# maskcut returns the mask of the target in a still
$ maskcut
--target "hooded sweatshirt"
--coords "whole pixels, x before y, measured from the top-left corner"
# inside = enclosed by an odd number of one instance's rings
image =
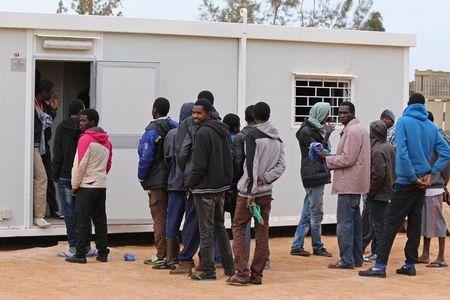
[[[371,123],[370,128],[371,154],[371,164],[370,187],[368,195],[368,199],[388,202],[391,198],[392,188],[395,178],[395,151],[392,145],[387,142],[387,128],[384,122],[379,120]]]
[[[396,128],[396,169],[397,178],[396,183],[406,185],[412,184],[419,178],[429,173],[436,174],[442,171],[450,159],[450,149],[447,143],[433,123],[428,120],[428,114],[423,104],[412,104],[405,109],[402,116],[397,123]],[[437,155],[437,159],[432,166],[430,161],[433,150]]]
[[[178,164],[176,160],[175,152],[176,139],[178,128],[173,128],[175,129],[170,130],[165,139],[164,146],[164,157],[166,165],[170,168],[169,174],[167,182],[167,190],[175,192],[183,192],[186,190],[184,184],[184,173]],[[182,105],[180,112],[179,121],[181,123],[192,114],[192,110],[194,103],[190,102]]]
[[[73,189],[84,188],[107,188],[107,175],[111,167],[112,161],[112,146],[109,140],[108,135],[101,127],[92,127],[85,131],[80,137],[78,142],[77,149],[73,163],[71,184]]]
[[[57,182],[60,178],[69,179],[71,178],[71,171],[77,147],[78,138],[81,132],[79,126],[79,119],[70,117],[62,122],[57,126],[55,133],[53,151],[53,170],[54,178]]]
[[[231,144],[229,136],[229,129],[227,125],[221,121],[209,119],[200,123],[194,139],[194,149],[192,155],[192,170],[187,182],[187,186],[193,190],[193,194],[219,193],[228,190],[232,181],[232,163]]]
[[[284,149],[284,145],[280,138],[277,130],[270,121],[267,122],[255,125],[247,134],[245,143],[246,155],[244,166],[244,173],[238,184],[238,192],[241,197],[258,197],[272,195],[272,183],[282,176],[286,168]],[[257,181],[258,177],[263,177],[263,185],[258,186]]]

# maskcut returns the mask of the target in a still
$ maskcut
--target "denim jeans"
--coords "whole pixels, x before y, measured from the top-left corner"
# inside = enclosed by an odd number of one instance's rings
[[[341,264],[348,266],[357,266],[363,264],[362,239],[362,226],[360,206],[361,195],[357,194],[338,194],[337,213],[337,231],[338,243],[340,254]]]
[[[72,248],[76,247],[76,240],[75,229],[74,216],[75,198],[71,192],[71,180],[67,178],[59,178],[58,182],[58,186],[59,194],[62,210],[62,214],[64,215],[64,219],[66,227],[67,237],[69,245]]]
[[[182,234],[183,247],[177,258],[181,261],[192,261],[192,260],[198,249],[200,241],[198,220],[196,212],[195,204],[191,195],[189,198],[185,198],[185,217],[183,225]]]
[[[58,182],[58,186],[59,194],[62,210],[62,214],[64,215],[64,219],[66,227],[67,237],[70,248],[75,248],[76,246],[75,221],[74,216],[75,202],[75,198],[71,192],[71,178],[59,178]],[[92,235],[92,227],[89,234]],[[88,239],[91,240],[91,238]]]
[[[306,192],[301,218],[296,230],[292,246],[292,250],[298,250],[303,247],[304,243],[304,239],[307,234],[309,230],[311,230],[312,246],[314,250],[319,251],[323,249],[323,244],[321,241],[321,223],[323,219],[324,212],[323,211],[323,203],[324,185],[310,188],[305,188]]]

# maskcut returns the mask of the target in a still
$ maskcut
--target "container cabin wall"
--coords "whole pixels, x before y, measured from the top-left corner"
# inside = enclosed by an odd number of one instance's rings
[[[0,152],[0,187],[1,191],[0,200],[0,210],[8,210],[12,212],[12,218],[0,221],[0,229],[13,228],[22,228],[25,226],[24,213],[26,194],[28,190],[26,192],[24,185],[26,165],[25,164],[25,156],[31,153],[31,149],[25,149],[25,140],[30,137],[25,136],[25,111],[30,108],[26,106],[26,81],[27,71],[12,71],[11,64],[11,60],[15,52],[19,54],[21,58],[31,59],[31,57],[26,57],[27,49],[27,31],[14,29],[0,29],[0,91],[0,105],[2,109],[2,116],[0,120],[1,143]]]
[[[199,90],[209,90],[215,95],[215,106],[222,117],[229,112],[237,113],[237,81],[238,59],[238,41],[234,39],[207,38],[132,34],[119,34],[103,33],[103,49],[102,53],[104,61],[125,62],[154,63],[158,65],[158,72],[159,76],[156,96],[167,97],[172,105],[169,114],[173,119],[178,120],[181,105],[186,102],[195,101]],[[141,187],[137,180],[137,149],[114,149],[113,167],[108,180],[108,218],[115,220],[141,220],[146,223],[150,217],[148,206],[148,197]],[[145,128],[152,119],[151,110],[154,98],[145,99],[119,99],[126,102],[141,101],[140,105],[146,112],[126,111],[131,119],[137,115],[143,119],[139,121],[140,126],[134,129],[133,134],[142,135]],[[107,130],[115,124],[107,124],[101,121],[101,125]],[[98,99],[98,101],[108,101],[108,99]],[[116,114],[125,113],[117,110]]]
[[[286,152],[287,170],[283,177],[275,183],[274,201],[272,205],[272,224],[287,225],[295,225],[299,220],[305,194],[300,175],[300,150],[295,136],[298,126],[293,126],[293,76],[292,72],[305,73],[351,74],[357,76],[353,81],[353,100],[355,104],[357,116],[368,130],[370,122],[378,119],[382,111],[387,108],[391,109],[398,117],[401,112],[403,104],[405,76],[404,67],[405,61],[404,48],[345,45],[263,41],[249,40],[247,58],[247,104],[253,104],[259,101],[267,101],[272,107],[271,119],[276,125],[286,146]],[[331,184],[326,187],[324,197],[324,223],[335,223],[336,197],[331,195]],[[337,127],[331,138],[332,147],[335,152],[342,127]]]

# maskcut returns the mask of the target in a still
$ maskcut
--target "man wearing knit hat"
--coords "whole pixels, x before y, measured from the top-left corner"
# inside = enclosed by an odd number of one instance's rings
[[[404,111],[402,116],[397,123],[396,138],[397,145],[396,152],[396,172],[397,178],[393,187],[394,191],[392,199],[387,209],[386,214],[384,237],[378,249],[378,255],[375,265],[367,270],[358,272],[360,276],[371,277],[386,277],[386,269],[389,256],[395,237],[403,221],[408,218],[407,235],[408,239],[405,248],[406,263],[400,268],[396,270],[397,274],[412,276],[416,275],[415,264],[418,260],[418,249],[420,242],[422,209],[425,198],[425,187],[429,186],[431,181],[431,175],[439,173],[446,165],[450,159],[450,148],[434,124],[428,120],[428,113],[424,105],[425,99],[423,95],[417,93],[410,96],[408,106]],[[437,156],[437,160],[431,166],[430,158],[433,151]]]
[[[380,121],[381,119],[386,125],[388,129],[387,138],[387,142],[394,146],[395,147],[396,146],[395,137],[395,125],[394,127],[395,120],[395,116],[393,112],[387,109],[382,112],[382,113],[380,117]]]

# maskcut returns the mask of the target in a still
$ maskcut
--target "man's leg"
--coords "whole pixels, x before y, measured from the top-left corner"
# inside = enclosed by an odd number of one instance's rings
[[[311,210],[310,214],[311,230],[311,234],[312,244],[313,248],[316,253],[323,252],[324,246],[321,240],[321,223],[323,219],[324,212],[323,211],[323,203],[324,185],[322,185],[317,187],[311,188],[310,199]]]
[[[183,217],[184,211],[185,199],[184,201],[185,193],[183,192],[168,192],[168,204],[167,225],[166,229],[167,243],[167,260],[170,261],[174,259],[176,254],[178,253],[174,253],[179,249],[179,245],[177,237]]]
[[[353,239],[353,255],[354,265],[358,267],[363,265],[363,256],[362,233],[362,224],[360,207],[361,195],[351,195],[351,204],[353,211],[353,226],[354,230]]]
[[[164,189],[154,189],[149,192],[149,199],[150,209],[153,221],[153,226],[155,241],[155,245],[157,249],[157,256],[159,260],[165,259],[166,255],[166,233],[167,211],[167,191]]]
[[[34,148],[34,156],[33,189],[33,200],[34,218],[45,218],[46,206],[47,182],[47,177],[40,153],[39,152],[39,148]]]
[[[98,251],[98,256],[100,261],[106,262],[107,257],[109,253],[109,249],[107,247],[108,240],[107,233],[107,220],[105,203],[106,201],[106,188],[99,188],[95,190],[96,194],[96,198],[94,202],[93,209],[93,216],[92,218],[95,229],[95,239],[96,247]]]
[[[311,199],[313,190],[310,188],[305,188],[306,193],[304,201],[303,206],[301,217],[296,229],[293,242],[291,248],[291,254],[299,254],[303,248],[304,244],[304,239],[310,229],[310,225],[311,221],[310,217],[311,207]],[[310,253],[303,252],[306,257]]]
[[[250,271],[248,267],[248,254],[246,248],[245,234],[247,226],[251,219],[251,215],[249,210],[247,206],[247,198],[239,196],[237,200],[235,214],[232,227],[233,235],[233,240],[232,249],[233,247],[234,260],[236,268],[236,277],[240,280],[244,282],[248,282],[250,275]]]
[[[58,182],[58,187],[60,198],[62,210],[66,227],[67,237],[70,249],[75,249],[76,245],[76,238],[75,229],[74,214],[75,200],[71,193],[71,186],[70,179],[64,179],[60,178]]]
[[[218,245],[220,250],[222,261],[222,265],[227,276],[232,276],[235,272],[234,262],[229,239],[228,234],[224,225],[224,193],[219,193],[214,195],[215,208],[214,211],[214,236],[216,240],[216,245]]]
[[[56,193],[55,189],[53,173],[51,155],[50,148],[47,144],[46,147],[46,154],[43,155],[42,158],[46,173],[47,179],[47,195],[46,199],[49,209],[51,218],[52,217],[57,217],[56,213],[59,213],[58,202],[57,204],[56,197]]]
[[[380,245],[383,239],[385,219],[387,203],[383,201],[371,200],[370,204],[370,218],[374,233],[374,240],[377,239],[377,246],[372,253],[378,255]]]
[[[261,215],[264,221],[264,225],[257,222],[255,224],[255,239],[256,243],[254,255],[251,266],[251,272],[250,281],[257,284],[261,283],[264,269],[266,264],[267,258],[269,254],[269,218],[271,207],[271,203],[272,199],[271,194],[267,196],[259,197],[255,199],[256,204],[260,205],[261,211]]]
[[[371,243],[373,236],[372,237],[372,232],[370,224],[370,219],[369,204],[367,199],[365,195],[363,197],[363,201],[362,222],[362,236],[363,250],[365,253],[365,250],[370,243]]]
[[[338,243],[340,254],[340,264],[347,267],[354,267],[354,255],[353,251],[354,247],[354,222],[352,202],[352,195],[341,194],[338,195],[337,212],[337,233]]]
[[[214,248],[214,222],[215,208],[214,195],[210,194],[202,194],[200,195],[194,195],[194,199],[197,212],[200,236],[200,250],[203,267],[203,274],[209,277],[215,277]]]
[[[404,251],[405,251],[405,263],[408,265],[412,265],[417,263],[418,257],[418,249],[420,244],[421,230],[421,225],[422,211],[424,203],[425,197],[425,190],[423,189],[416,188],[416,192],[409,196],[414,199],[408,214],[407,240]]]
[[[79,258],[85,258],[87,253],[87,248],[90,242],[91,222],[94,207],[95,195],[95,189],[78,188],[75,203],[75,229],[77,238],[76,251],[76,256]]]
[[[185,208],[185,219],[182,232],[183,248],[179,255],[179,261],[192,261],[193,258],[198,249],[200,241],[198,220],[196,212],[195,204],[194,200],[191,195],[190,197],[186,199]]]

